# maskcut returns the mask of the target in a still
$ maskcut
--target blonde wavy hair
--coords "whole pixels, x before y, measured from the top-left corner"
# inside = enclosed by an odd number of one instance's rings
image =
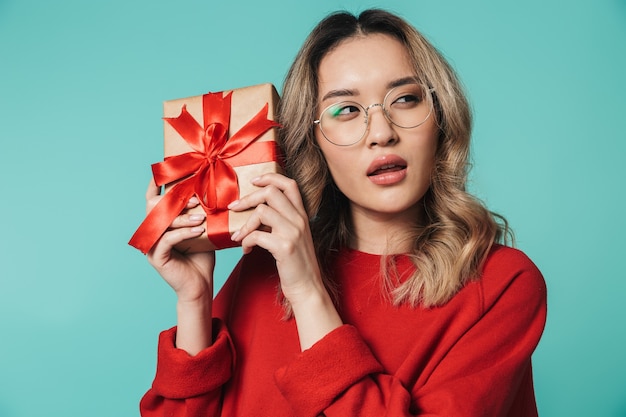
[[[412,251],[408,255],[417,268],[412,276],[403,281],[394,272],[394,256],[385,256],[381,267],[385,289],[395,304],[430,307],[440,305],[452,298],[467,281],[479,276],[481,267],[493,244],[510,235],[506,220],[490,211],[478,200],[466,191],[472,119],[470,109],[461,85],[452,68],[443,57],[415,28],[400,17],[380,9],[369,9],[356,16],[343,11],[329,15],[316,26],[306,40],[286,76],[279,108],[279,121],[283,126],[278,136],[285,155],[287,173],[297,181],[308,213],[316,251],[325,284],[332,294],[336,294],[332,268],[335,257],[342,248],[346,248],[351,240],[352,227],[349,201],[335,185],[321,151],[316,142],[313,120],[318,116],[318,68],[323,57],[341,42],[349,38],[371,34],[386,34],[398,40],[405,46],[420,81],[434,89],[435,115],[439,130],[436,159],[430,187],[423,200],[426,222],[418,222],[407,232],[412,245]]]

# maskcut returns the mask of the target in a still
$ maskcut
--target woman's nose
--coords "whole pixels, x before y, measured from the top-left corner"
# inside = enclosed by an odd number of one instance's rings
[[[398,141],[398,136],[392,125],[385,115],[382,105],[378,104],[374,104],[368,108],[368,126],[366,136],[366,142],[368,146],[388,146],[394,144]]]

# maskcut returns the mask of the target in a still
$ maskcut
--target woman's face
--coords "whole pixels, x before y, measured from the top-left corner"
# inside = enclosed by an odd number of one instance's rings
[[[354,145],[341,147],[329,142],[316,126],[316,140],[324,155],[331,174],[337,186],[350,200],[354,224],[363,216],[372,219],[402,219],[413,224],[423,211],[420,202],[430,186],[431,173],[434,165],[438,131],[434,114],[418,127],[405,129],[394,126],[386,119],[380,106],[369,108],[369,126],[363,138]],[[382,103],[388,91],[400,80],[410,79],[416,75],[404,46],[392,37],[380,33],[346,39],[323,58],[320,64],[318,78],[318,114],[329,105],[347,100],[359,103],[365,108],[374,103]]]

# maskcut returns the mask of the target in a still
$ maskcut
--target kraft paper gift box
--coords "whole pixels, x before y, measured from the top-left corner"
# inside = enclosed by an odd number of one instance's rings
[[[148,252],[175,217],[181,213],[192,196],[197,196],[203,204],[183,212],[188,213],[206,213],[205,232],[199,237],[182,242],[175,247],[181,252],[198,252],[223,249],[240,245],[231,241],[230,236],[244,225],[252,209],[242,212],[229,211],[226,206],[231,202],[252,192],[256,187],[251,184],[251,179],[268,172],[281,172],[280,155],[276,143],[277,125],[274,121],[278,97],[276,90],[270,83],[167,101],[163,103],[164,124],[164,161],[153,165],[153,174],[157,185],[165,185],[165,193],[162,199],[150,212],[129,243],[144,253]]]

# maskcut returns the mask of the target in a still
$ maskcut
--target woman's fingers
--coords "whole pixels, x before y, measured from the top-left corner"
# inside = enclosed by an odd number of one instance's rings
[[[161,191],[161,187],[157,186],[153,178],[151,178],[148,185],[145,196],[147,204],[147,212],[150,212],[162,198]],[[186,209],[190,209],[199,205],[199,201],[196,196],[192,196],[189,200],[186,206]]]
[[[185,240],[200,236],[205,230],[204,226],[198,225],[200,226],[186,227],[170,230],[164,233],[147,255],[149,262],[158,269],[164,267],[171,258],[175,246]]]
[[[267,184],[275,184],[284,194],[289,200],[293,206],[302,216],[306,217],[307,215],[299,188],[295,180],[286,177],[280,174],[269,174],[256,178],[254,184],[261,187]]]
[[[306,213],[304,209],[299,191],[296,182],[279,174],[268,174],[254,180],[253,183],[261,188],[229,204],[228,209],[235,211],[243,211],[265,204],[279,213],[285,218],[306,217]]]
[[[287,217],[277,211],[270,206],[265,204],[261,204],[255,208],[242,228],[233,235],[233,240],[241,242],[245,253],[249,252],[252,247],[256,245],[263,247],[273,253],[277,253],[277,251],[290,252],[289,248],[283,245],[291,245],[300,241],[306,229],[305,223],[299,215]],[[280,245],[284,247],[276,246]]]
[[[171,230],[163,234],[161,238],[159,243],[162,243],[162,249],[169,251],[175,246],[180,243],[187,239],[193,238],[198,236],[203,233],[205,229],[204,226],[199,225],[199,226],[179,228],[180,229]]]
[[[170,227],[170,229],[174,229],[201,225],[204,220],[205,220],[206,216],[204,213],[189,213],[187,214],[183,214],[175,218]]]
[[[205,213],[183,213],[176,217],[166,232],[161,237],[147,254],[151,264],[158,268],[163,267],[171,258],[171,253],[176,245],[187,239],[194,238],[201,235],[205,229],[202,224],[206,217]],[[161,194],[161,187],[156,184],[153,178],[151,178],[146,191],[146,207],[148,212],[153,209],[163,197]],[[190,209],[199,206],[199,200],[194,196],[189,199],[185,209]]]
[[[146,212],[150,212],[156,205],[160,199],[160,191],[161,187],[157,186],[153,178],[151,177],[147,188],[145,196],[146,200]]]
[[[160,195],[160,193],[161,187],[157,186],[153,177],[151,177],[146,191],[146,200],[149,200],[154,197]]]
[[[261,190],[243,199],[237,209],[244,207],[249,208],[248,203],[255,207],[244,224],[231,238],[235,241],[240,241],[253,232],[261,228],[266,232],[270,229],[274,234],[289,235],[288,229],[294,228],[303,227],[304,221],[298,210],[294,208],[292,204],[283,193],[273,186],[268,186]]]
[[[279,174],[267,174],[252,182],[262,188],[240,199],[229,206],[232,210],[239,211],[254,208],[244,225],[232,237],[234,241],[241,242],[244,253],[249,252],[253,246],[257,245],[268,250],[277,257],[284,257],[295,251],[297,246],[308,233],[308,221],[297,186],[294,181]]]
[[[229,209],[239,211],[254,207],[265,202],[272,203],[279,203],[279,200],[269,201],[273,197],[282,196],[286,197],[286,201],[290,203],[288,206],[283,204],[284,207],[292,207],[296,209],[300,215],[306,216],[300,193],[296,182],[295,181],[280,174],[273,173],[269,173],[256,178],[252,180],[252,184],[260,188],[259,190],[249,194],[234,202],[229,205]],[[276,209],[281,209],[277,205]],[[280,193],[275,192],[280,190]]]

